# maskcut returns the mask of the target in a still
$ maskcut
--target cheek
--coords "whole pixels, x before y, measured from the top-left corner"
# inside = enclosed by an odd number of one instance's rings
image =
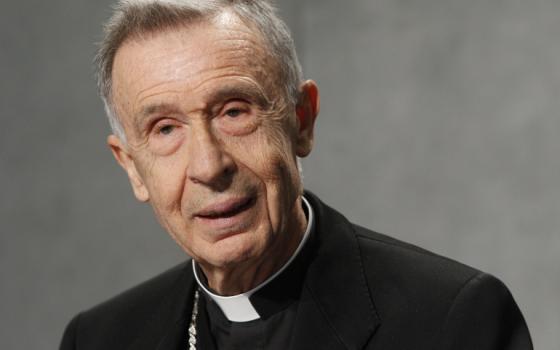
[[[229,152],[236,160],[242,166],[247,168],[265,184],[286,182],[285,186],[293,181],[286,181],[292,178],[295,169],[297,174],[297,168],[292,144],[288,138],[279,132],[274,133],[265,128],[242,138],[236,138],[228,140]]]
[[[183,205],[182,200],[186,182],[185,183],[186,176],[184,160],[179,157],[164,157],[154,161],[148,170],[150,181],[149,179],[148,189],[150,193],[150,202],[157,219],[161,225],[171,236],[190,256],[194,253],[189,249],[193,244],[193,237],[188,234],[193,231],[190,228],[190,224],[183,216]]]
[[[265,143],[267,151],[263,161],[264,165],[264,172],[269,180],[277,183],[279,187],[284,187],[280,190],[287,191],[287,194],[297,190],[299,179],[299,173],[297,170],[297,165],[295,155],[294,144],[288,131],[291,130],[287,125],[283,125],[279,122],[274,122],[265,134],[261,136],[261,143]]]
[[[143,159],[142,174],[144,181],[150,195],[150,202],[161,221],[167,215],[171,212],[180,212],[180,204],[185,182],[185,160],[178,156],[159,157],[148,155]]]
[[[249,170],[253,175],[257,177],[263,186],[266,196],[266,202],[269,219],[272,226],[276,229],[283,229],[285,219],[291,215],[293,206],[301,190],[300,180],[291,141],[285,135],[279,132],[275,134],[268,132],[257,132],[249,138],[245,138],[242,142],[235,143],[236,153],[237,161]]]

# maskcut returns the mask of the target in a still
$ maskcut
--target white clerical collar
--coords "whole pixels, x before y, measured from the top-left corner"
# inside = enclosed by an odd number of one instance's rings
[[[209,291],[199,278],[197,271],[196,264],[193,259],[192,263],[195,278],[199,286],[220,308],[228,320],[234,322],[246,322],[261,318],[260,316],[249,300],[250,296],[270,282],[288,267],[302,249],[309,236],[312,229],[314,218],[312,207],[306,199],[302,195],[302,200],[307,209],[308,215],[308,220],[306,230],[300,243],[294,253],[286,263],[275,273],[258,286],[247,292],[232,296],[220,296]]]

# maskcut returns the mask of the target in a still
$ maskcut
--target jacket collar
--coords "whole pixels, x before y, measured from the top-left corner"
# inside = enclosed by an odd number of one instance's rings
[[[296,322],[293,349],[304,349],[303,344],[314,344],[313,348],[326,349],[362,349],[380,324],[380,320],[376,312],[365,277],[359,245],[352,226],[345,217],[320,201],[315,195],[306,191],[305,194],[316,212],[316,234],[313,240],[312,262],[309,266]]]

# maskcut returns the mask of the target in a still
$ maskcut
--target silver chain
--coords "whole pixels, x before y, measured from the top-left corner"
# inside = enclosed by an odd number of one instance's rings
[[[196,350],[196,339],[197,333],[196,326],[196,322],[198,314],[199,292],[198,288],[195,292],[194,296],[193,309],[192,311],[190,325],[189,324],[188,332],[189,336],[188,341],[189,350]]]

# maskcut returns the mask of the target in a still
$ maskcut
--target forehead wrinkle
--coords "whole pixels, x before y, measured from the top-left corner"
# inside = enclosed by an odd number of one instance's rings
[[[148,106],[142,106],[143,102],[148,99],[152,98],[159,95],[168,95],[170,94],[175,95],[179,95],[183,92],[180,90],[164,90],[166,91],[155,92],[146,95],[136,99],[134,106],[137,106],[136,110],[133,111],[133,116],[132,116],[135,121],[140,117],[145,117],[152,113],[146,113],[147,108],[148,110],[151,106],[164,105],[170,106],[174,103],[164,102],[159,102],[152,104],[148,104]],[[164,84],[158,84],[159,86]]]
[[[217,43],[217,51],[226,50],[250,50],[255,51],[262,55],[268,53],[267,47],[264,44],[264,43],[253,35],[239,38],[230,36],[222,36],[218,35],[218,37],[213,39],[213,43]]]
[[[235,72],[230,72],[226,73],[218,74],[203,79],[197,84],[193,86],[193,91],[197,92],[200,91],[207,91],[208,89],[204,87],[213,80],[222,79],[230,79],[230,81],[222,83],[223,86],[235,88],[242,91],[251,92],[256,92],[257,96],[262,96],[266,100],[268,100],[268,97],[263,88],[253,77],[250,77],[239,75]],[[234,81],[243,81],[242,85]],[[209,98],[215,94],[209,93]],[[223,90],[219,88],[214,90],[221,91],[219,90]],[[236,67],[234,64],[232,67]],[[233,89],[229,90],[232,91]]]
[[[235,50],[227,50],[219,51],[215,53],[215,58],[230,62],[223,62],[220,66],[231,68],[232,66],[236,66],[237,68],[244,67],[250,68],[252,70],[257,70],[257,65],[263,65],[257,62],[264,60],[251,59],[249,58],[254,50],[246,49],[239,49]]]
[[[215,40],[216,45],[212,51],[208,50],[206,53],[207,56],[216,59],[226,59],[230,58],[234,59],[239,57],[244,58],[248,58],[247,53],[250,52],[254,52],[255,57],[264,58],[263,49],[245,40],[236,40],[236,43],[231,43],[232,40],[229,39]],[[227,44],[221,45],[220,43],[223,42]]]
[[[263,45],[261,41],[248,36],[249,37],[241,38],[223,37],[219,37],[214,39],[213,43],[224,43],[227,48],[233,47],[237,49],[244,47],[251,49],[261,49],[258,51],[264,51]]]
[[[177,70],[176,68],[174,73],[168,75],[174,75],[174,77],[170,76],[163,78],[147,87],[142,88],[135,92],[131,92],[134,94],[130,99],[126,98],[128,94],[121,91],[121,87],[133,85],[135,75],[145,76],[145,69],[138,72],[131,71],[125,68],[125,72],[121,73],[122,79],[115,78],[114,83],[115,95],[119,95],[123,105],[127,104],[132,106],[132,113],[136,114],[140,105],[147,99],[162,94],[172,93],[173,94],[180,94],[182,89],[178,86],[173,87],[169,84],[180,84],[183,79],[178,77]],[[187,69],[184,65],[182,69]]]
[[[217,70],[222,70],[231,69],[235,71],[242,67],[248,67],[252,66],[246,62],[248,54],[240,52],[240,49],[226,48],[222,48],[208,54],[217,60],[232,61],[234,62],[227,62],[215,64],[209,64],[205,67],[200,67],[196,70],[192,72],[189,72],[189,76],[194,76],[206,74],[208,71],[213,72]],[[192,62],[196,59],[195,58],[187,60],[180,68],[174,70],[174,78],[169,78],[171,79],[161,81],[141,90],[137,94],[138,98],[135,100],[138,102],[153,95],[140,96],[150,90],[158,88],[160,86],[175,82],[180,83],[186,79],[183,77],[177,77],[181,70],[182,71],[198,65]],[[245,48],[241,48],[241,50],[246,51],[252,50],[249,46]]]
[[[169,82],[165,81],[163,81],[141,90],[136,94],[135,103],[135,105],[141,105],[143,101],[147,99],[158,95],[171,93],[169,94],[176,94],[181,93],[180,89],[175,90],[173,89],[166,89],[163,91],[156,91],[148,93],[146,92],[148,92],[159,87],[169,84]]]

